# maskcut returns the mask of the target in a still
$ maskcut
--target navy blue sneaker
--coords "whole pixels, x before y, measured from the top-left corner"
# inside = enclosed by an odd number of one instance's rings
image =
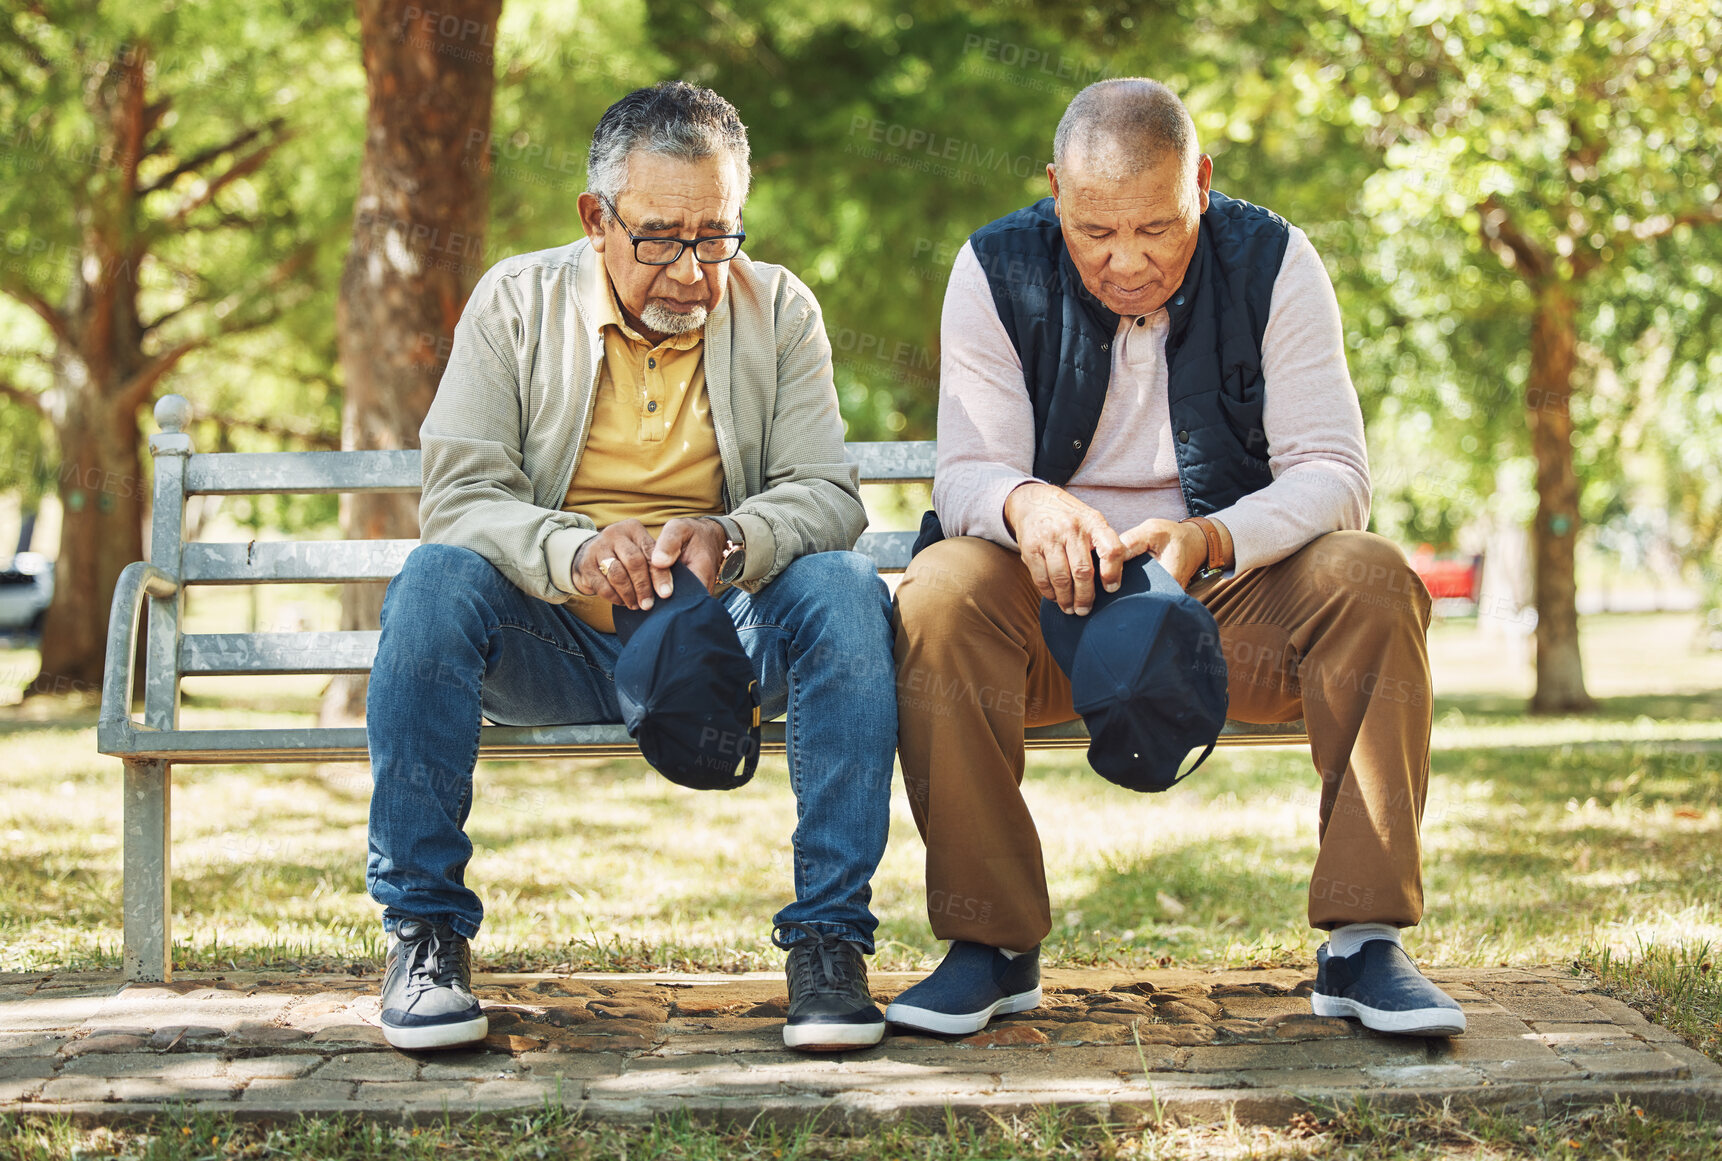
[[[399,922],[388,952],[382,995],[381,1023],[386,1042],[399,1049],[418,1050],[449,1048],[484,1040],[489,1023],[471,989],[470,949],[467,941],[448,926],[410,917]]]
[[[1355,1017],[1371,1030],[1404,1035],[1449,1037],[1464,1033],[1467,1019],[1459,1005],[1420,973],[1405,951],[1391,939],[1376,939],[1365,942],[1359,951],[1348,957],[1331,956],[1325,942],[1317,953],[1318,972],[1311,1001],[1314,1014],[1322,1016]]]
[[[885,1019],[891,1023],[941,1034],[967,1034],[981,1031],[994,1015],[1024,1012],[1040,1005],[1041,995],[1038,946],[1011,959],[997,949],[974,942],[953,941],[944,961],[927,978],[908,989],[886,1008]]]
[[[782,1036],[786,1046],[804,1051],[845,1051],[879,1044],[885,1032],[885,1020],[871,997],[863,950],[859,944],[801,923],[787,923],[773,931],[773,942],[788,951],[786,966],[789,994],[788,1013]],[[783,937],[787,931],[799,931],[804,937],[791,943]]]

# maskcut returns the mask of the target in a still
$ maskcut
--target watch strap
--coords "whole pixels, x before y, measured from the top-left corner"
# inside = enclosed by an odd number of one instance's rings
[[[739,523],[729,516],[712,517],[723,529],[726,541],[719,564],[717,579],[720,583],[731,584],[737,582],[745,571],[745,538]]]
[[[739,547],[743,545],[745,537],[739,522],[728,516],[713,516],[712,518],[723,527],[727,540]]]
[[[1224,570],[1225,565],[1222,540],[1214,523],[1204,516],[1190,516],[1184,522],[1195,524],[1203,534],[1207,548],[1207,559],[1204,573],[1217,573]]]

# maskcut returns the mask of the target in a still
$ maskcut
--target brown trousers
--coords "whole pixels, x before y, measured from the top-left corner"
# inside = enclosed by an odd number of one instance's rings
[[[1319,929],[1366,921],[1414,926],[1423,912],[1419,830],[1428,779],[1432,703],[1426,639],[1430,610],[1428,593],[1395,544],[1371,533],[1345,531],[1322,536],[1282,561],[1228,579],[1197,582],[1189,591],[1215,615],[1228,667],[1229,717],[1255,724],[1305,720],[1314,764],[1321,777],[1320,852],[1309,884],[1309,921]],[[895,634],[902,766],[913,813],[926,844],[928,907],[934,935],[1018,950],[1033,948],[1051,931],[1051,913],[1039,839],[1020,789],[1025,767],[1024,727],[1074,720],[1069,681],[1042,643],[1038,619],[1040,598],[1018,554],[988,541],[968,537],[944,540],[916,555],[898,589]]]

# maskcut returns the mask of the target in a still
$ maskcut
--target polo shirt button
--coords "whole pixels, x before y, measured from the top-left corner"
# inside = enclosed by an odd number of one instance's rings
[[[1185,304],[1185,299],[1183,295],[1179,294],[1173,300],[1175,306],[1181,306]]]
[[[1180,443],[1188,444],[1189,440],[1189,432],[1186,430],[1181,430],[1178,434],[1178,439]]]
[[[1139,316],[1136,320],[1136,325],[1140,327],[1141,326],[1145,325],[1145,316]]]
[[[656,401],[649,401],[646,408],[648,412],[656,412],[658,405]]]
[[[651,370],[656,368],[656,362],[655,358],[648,358],[648,366]]]

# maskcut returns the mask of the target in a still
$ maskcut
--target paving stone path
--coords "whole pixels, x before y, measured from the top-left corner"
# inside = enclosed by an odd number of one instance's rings
[[[1551,971],[1455,969],[1430,973],[1466,1008],[1469,1032],[1449,1042],[1386,1037],[1309,1013],[1310,973],[1290,968],[1231,972],[1060,970],[1046,972],[1044,1005],[963,1039],[896,1035],[870,1050],[814,1057],[784,1051],[779,1030],[786,998],[781,975],[483,975],[476,980],[493,1032],[480,1050],[409,1055],[389,1048],[376,1027],[378,978],[240,973],[183,975],[170,984],[123,985],[114,973],[0,975],[0,1112],[53,1112],[86,1123],[138,1118],[183,1103],[265,1120],[305,1113],[355,1113],[398,1121],[563,1105],[592,1119],[634,1123],[680,1109],[709,1122],[772,1120],[854,1131],[905,1120],[942,1123],[947,1112],[1009,1114],[1054,1105],[1125,1125],[1164,1116],[1284,1124],[1294,1113],[1361,1100],[1396,1111],[1451,1101],[1536,1118],[1625,1099],[1650,1111],[1722,1116],[1722,1067],[1583,981]],[[919,976],[874,973],[875,996],[884,1003]]]

